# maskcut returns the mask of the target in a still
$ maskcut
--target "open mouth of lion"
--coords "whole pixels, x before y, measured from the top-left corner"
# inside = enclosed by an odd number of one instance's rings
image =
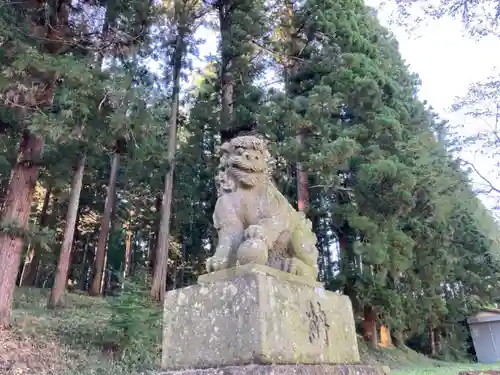
[[[246,172],[263,172],[263,168],[256,166],[252,161],[244,159],[238,159],[234,160],[234,159],[230,162],[230,166]]]

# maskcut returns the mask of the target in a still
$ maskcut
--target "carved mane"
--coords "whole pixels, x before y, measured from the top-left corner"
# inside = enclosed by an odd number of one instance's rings
[[[232,176],[243,188],[252,188],[270,182],[270,156],[267,147],[266,142],[262,139],[252,136],[241,136],[223,144],[221,147],[221,156],[219,168],[222,170],[226,170],[228,175]]]

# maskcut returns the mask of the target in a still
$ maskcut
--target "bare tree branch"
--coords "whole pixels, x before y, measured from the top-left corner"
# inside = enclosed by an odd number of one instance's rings
[[[500,189],[495,186],[488,178],[477,169],[473,163],[467,161],[462,159],[458,159],[461,163],[468,166],[478,175],[481,180],[483,180],[490,190],[483,193],[489,193],[494,192],[500,194]]]

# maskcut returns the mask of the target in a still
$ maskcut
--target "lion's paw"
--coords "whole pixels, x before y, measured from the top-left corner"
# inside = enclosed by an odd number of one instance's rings
[[[244,235],[245,240],[250,240],[248,239],[257,240],[265,240],[264,232],[262,227],[259,225],[251,225],[245,230]]]
[[[229,263],[227,258],[221,258],[213,256],[213,257],[208,258],[206,261],[206,266],[207,272],[214,272],[222,270],[228,268],[228,263]]]
[[[238,250],[238,261],[239,265],[244,265],[250,263],[265,265],[268,260],[268,248],[266,242],[260,239],[252,239],[244,241],[239,247]]]

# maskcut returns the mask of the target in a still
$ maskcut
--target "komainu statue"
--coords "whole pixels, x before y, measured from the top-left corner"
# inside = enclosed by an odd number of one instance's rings
[[[211,272],[249,263],[266,265],[295,274],[316,279],[318,251],[316,247],[317,237],[312,231],[312,225],[302,212],[297,212],[277,189],[271,179],[270,157],[264,140],[253,136],[240,136],[222,145],[219,172],[216,178],[218,197],[213,216],[214,226],[218,233],[218,242],[214,256],[206,260],[207,271]]]

